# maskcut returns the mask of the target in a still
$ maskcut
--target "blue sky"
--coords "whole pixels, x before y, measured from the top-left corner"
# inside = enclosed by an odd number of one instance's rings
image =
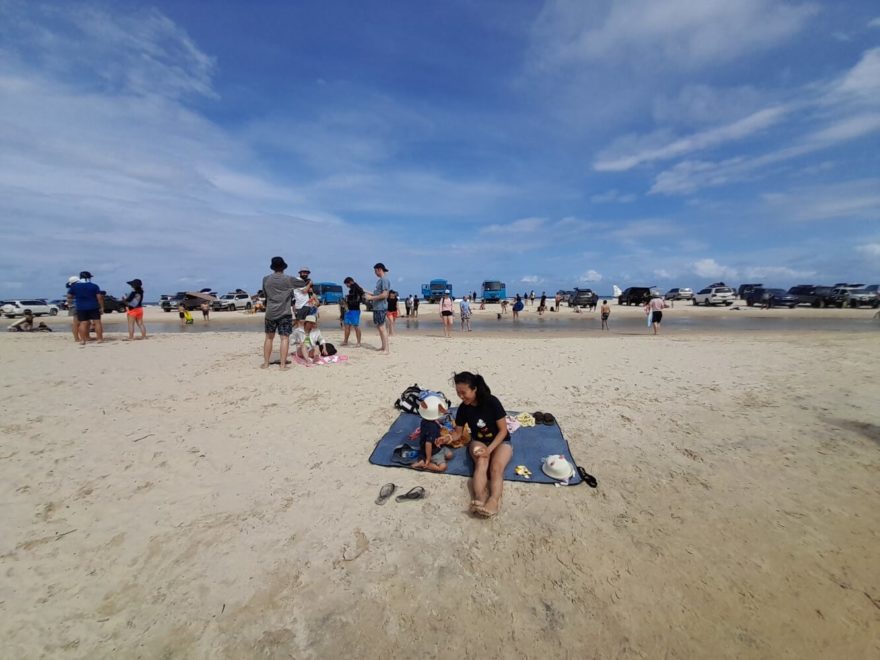
[[[41,2],[0,0],[0,297],[60,296],[67,276],[87,268],[110,293],[123,292],[128,278],[143,278],[150,298],[185,288],[256,289],[272,255],[282,254],[292,266],[309,265],[316,280],[373,282],[372,263],[386,262],[395,288],[406,294],[433,277],[447,277],[459,291],[477,289],[483,279],[503,278],[512,292],[589,286],[605,293],[616,285],[701,286],[718,279],[786,286],[801,282],[880,281],[880,8],[873,2],[780,2],[769,0],[691,0],[373,2]]]

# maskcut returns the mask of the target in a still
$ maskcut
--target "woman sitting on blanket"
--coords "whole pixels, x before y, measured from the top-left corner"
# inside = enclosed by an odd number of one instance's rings
[[[303,319],[304,327],[295,329],[293,334],[296,347],[295,354],[302,358],[306,362],[311,361],[317,364],[321,364],[321,357],[327,355],[324,339],[320,331],[317,327],[317,318],[313,315],[308,315]]]
[[[512,457],[513,453],[507,426],[505,409],[499,400],[494,396],[482,376],[465,371],[453,375],[457,394],[462,402],[457,411],[452,439],[452,443],[462,435],[465,425],[469,428],[472,438],[469,449],[475,464],[472,483],[473,496],[471,512],[481,517],[490,518],[498,514],[501,502],[504,470]]]

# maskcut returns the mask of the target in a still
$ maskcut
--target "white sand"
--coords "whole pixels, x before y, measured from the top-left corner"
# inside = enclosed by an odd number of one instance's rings
[[[0,448],[3,535],[0,550],[0,633],[4,657],[328,658],[332,657],[857,658],[880,657],[880,385],[880,332],[694,336],[477,337],[400,336],[389,358],[365,349],[351,350],[348,365],[261,371],[259,332],[157,335],[144,342],[111,341],[78,349],[67,334],[0,335],[4,404]],[[553,411],[565,432],[575,458],[600,480],[599,489],[507,483],[502,513],[490,522],[468,516],[467,479],[372,466],[366,461],[376,441],[396,417],[391,401],[412,382],[452,392],[451,373],[463,369],[479,370],[509,409]],[[426,501],[375,506],[376,491],[387,481],[428,489]]]

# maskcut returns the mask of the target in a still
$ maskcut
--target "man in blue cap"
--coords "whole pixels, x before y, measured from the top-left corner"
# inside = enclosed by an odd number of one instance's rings
[[[68,303],[75,303],[76,311],[76,317],[79,328],[79,338],[81,345],[85,345],[89,337],[90,324],[94,321],[96,334],[96,338],[99,343],[103,342],[103,328],[101,319],[104,303],[104,297],[99,286],[91,281],[92,275],[87,270],[79,273],[79,280],[71,285],[68,290]]]

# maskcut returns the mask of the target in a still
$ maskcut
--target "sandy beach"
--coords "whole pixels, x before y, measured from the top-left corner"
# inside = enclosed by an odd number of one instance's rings
[[[112,314],[107,343],[79,348],[67,332],[0,335],[4,404],[0,460],[4,531],[0,553],[0,630],[6,658],[408,658],[864,658],[880,656],[880,332],[808,332],[812,315],[855,314],[870,320],[872,310],[762,310],[803,319],[805,332],[661,334],[585,332],[580,336],[461,334],[447,340],[434,331],[396,336],[389,357],[368,348],[344,349],[346,364],[260,371],[260,324],[232,333],[156,334],[145,341],[121,342],[124,317]],[[507,482],[501,515],[489,521],[469,517],[466,478],[371,466],[366,459],[397,414],[391,403],[412,382],[453,393],[450,376],[462,368],[481,372],[508,410],[546,410],[556,415],[577,461],[600,480],[598,489]],[[374,505],[379,488],[391,480],[403,491],[420,484],[429,492],[424,501]],[[669,314],[734,313],[680,305]],[[339,345],[340,331],[325,322],[324,335]],[[58,331],[66,328],[67,317],[47,319]],[[614,319],[642,311],[614,307]],[[376,332],[367,329],[364,342],[377,346]],[[474,318],[489,323],[495,309]]]

